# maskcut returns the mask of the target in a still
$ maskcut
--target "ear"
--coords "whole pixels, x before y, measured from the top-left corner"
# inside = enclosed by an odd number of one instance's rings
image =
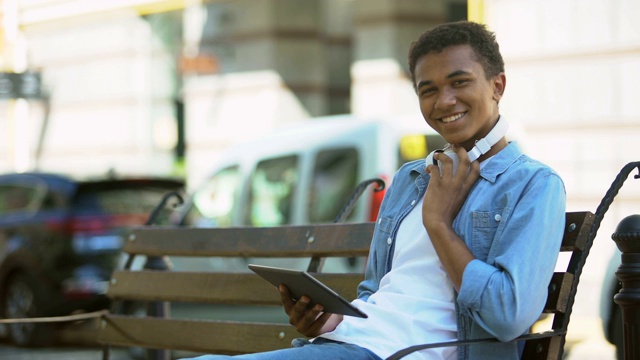
[[[493,77],[492,81],[493,87],[493,99],[497,102],[499,102],[502,97],[503,96],[506,85],[506,77],[504,72],[502,72]]]

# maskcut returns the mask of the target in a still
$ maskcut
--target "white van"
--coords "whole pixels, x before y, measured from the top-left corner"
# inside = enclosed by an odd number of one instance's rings
[[[321,118],[280,129],[257,140],[239,144],[228,149],[213,166],[210,177],[196,189],[179,214],[181,226],[272,226],[288,224],[323,223],[333,222],[359,183],[370,178],[382,178],[388,185],[397,169],[405,162],[416,159],[424,159],[431,150],[444,147],[445,141],[419,117],[388,119],[359,119],[352,116],[335,116]],[[227,271],[248,272],[247,264],[251,263],[306,270],[310,259],[255,258],[201,258],[171,257],[172,267],[185,271]],[[171,310],[174,317],[211,318],[230,320],[249,316],[258,321],[287,323],[288,319],[281,308],[267,308],[257,311],[240,307],[198,306],[173,303]],[[375,221],[384,192],[374,192],[375,185],[370,185],[358,200],[354,209],[346,221]],[[342,272],[363,271],[366,259],[358,258],[331,258],[324,265],[323,272]]]
[[[430,151],[445,146],[445,141],[420,118],[374,119],[359,119],[352,116],[334,116],[321,118],[280,129],[257,140],[233,146],[222,155],[205,183],[194,192],[191,205],[183,220],[183,225],[210,226],[274,226],[278,225],[333,222],[352,192],[361,181],[373,178],[381,178],[388,184],[399,167],[405,162],[425,157]],[[375,185],[371,185],[362,195],[347,221],[374,221],[384,192],[374,192]]]

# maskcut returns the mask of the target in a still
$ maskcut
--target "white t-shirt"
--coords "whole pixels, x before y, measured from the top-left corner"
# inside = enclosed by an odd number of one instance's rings
[[[422,198],[401,224],[397,235],[391,271],[382,278],[378,291],[370,296],[366,302],[356,299],[352,303],[369,315],[367,319],[346,316],[334,331],[321,335],[325,338],[359,345],[370,350],[382,358],[386,358],[395,352],[409,346],[457,339],[457,330],[453,286],[440,261],[422,223]],[[404,358],[408,360],[429,359],[456,359],[457,347],[442,347],[444,348],[429,349],[414,353]]]

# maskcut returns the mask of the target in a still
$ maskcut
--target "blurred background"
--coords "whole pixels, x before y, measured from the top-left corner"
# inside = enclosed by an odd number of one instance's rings
[[[180,177],[190,190],[201,184],[227,148],[284,127],[322,121],[327,115],[347,115],[423,123],[405,63],[409,44],[424,30],[444,22],[467,19],[482,22],[495,32],[505,60],[508,85],[500,110],[511,122],[512,132],[530,155],[554,167],[565,181],[569,211],[594,210],[620,169],[628,162],[639,160],[640,110],[636,100],[640,97],[640,2],[633,0],[162,0],[0,0],[0,172],[48,171],[83,176],[109,174]],[[582,278],[569,333],[574,342],[603,343],[599,305],[606,268],[616,248],[610,237],[620,219],[639,210],[640,197],[631,184],[624,187],[603,221]]]

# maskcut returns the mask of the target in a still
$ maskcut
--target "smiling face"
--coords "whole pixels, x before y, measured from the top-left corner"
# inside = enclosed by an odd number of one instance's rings
[[[427,123],[449,143],[462,146],[468,151],[474,146],[476,140],[483,138],[493,128],[499,117],[498,102],[502,96],[506,82],[504,72],[488,79],[482,66],[477,60],[472,48],[467,45],[456,45],[447,47],[442,52],[430,52],[418,59],[415,69],[415,79],[421,112]],[[500,148],[495,148],[490,152],[497,152]]]

